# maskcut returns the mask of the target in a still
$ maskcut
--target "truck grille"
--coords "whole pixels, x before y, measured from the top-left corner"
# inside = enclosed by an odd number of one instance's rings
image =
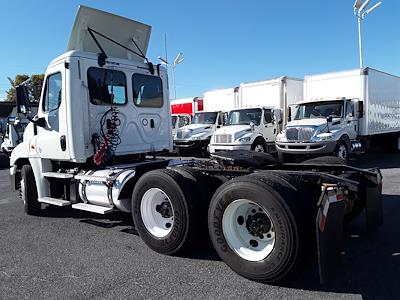
[[[178,130],[177,133],[177,139],[186,139],[190,138],[191,134],[191,131],[189,130]]]
[[[286,129],[286,136],[289,141],[310,141],[312,136],[313,136],[315,131],[314,128],[308,127],[292,127]]]
[[[226,143],[232,143],[232,135],[228,134],[219,134],[214,136],[214,142],[218,144],[219,143],[223,144]]]

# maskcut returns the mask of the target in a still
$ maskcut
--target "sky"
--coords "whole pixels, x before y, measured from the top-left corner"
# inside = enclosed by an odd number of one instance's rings
[[[153,27],[147,56],[154,64],[159,63],[158,56],[165,57],[164,37],[166,33],[168,58],[171,62],[179,52],[184,52],[184,61],[176,66],[175,73],[177,98],[200,96],[206,91],[237,86],[242,82],[265,80],[283,76],[302,77],[306,75],[359,68],[359,62],[357,18],[353,15],[353,0],[274,0],[203,0],[199,1],[167,0],[116,0],[110,1],[40,0],[0,1],[0,35],[2,39],[0,50],[0,100],[5,98],[5,92],[10,86],[7,76],[13,78],[17,74],[35,74],[44,73],[49,62],[65,51],[79,4],[103,10],[148,24]],[[382,0],[382,5],[366,17],[362,23],[364,65],[400,76],[400,0]],[[170,73],[170,97],[173,98],[172,75]],[[371,0],[371,6],[380,0]]]

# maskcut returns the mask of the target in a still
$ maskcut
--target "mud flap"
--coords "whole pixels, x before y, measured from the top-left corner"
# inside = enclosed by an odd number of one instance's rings
[[[320,282],[322,284],[326,283],[331,275],[335,273],[336,269],[339,264],[340,256],[342,250],[343,232],[343,226],[345,210],[345,204],[343,191],[335,185],[323,185],[320,199],[318,203],[318,211],[316,221],[317,249],[318,263]]]
[[[377,178],[377,184],[373,186],[367,185],[365,189],[366,191],[366,221],[367,231],[369,232],[379,226],[383,224],[383,215],[382,192],[382,176],[379,171]]]

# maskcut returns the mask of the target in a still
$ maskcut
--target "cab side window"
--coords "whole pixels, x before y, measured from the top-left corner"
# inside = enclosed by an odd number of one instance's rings
[[[272,123],[273,120],[272,115],[272,111],[270,110],[265,110],[264,113],[264,123],[267,124]]]
[[[346,112],[345,116],[348,117],[354,117],[354,103],[351,101],[346,101]]]
[[[62,95],[62,78],[61,73],[56,73],[47,77],[46,81],[44,101],[42,103],[42,108],[43,112],[50,112],[54,111],[58,109],[61,103]]]

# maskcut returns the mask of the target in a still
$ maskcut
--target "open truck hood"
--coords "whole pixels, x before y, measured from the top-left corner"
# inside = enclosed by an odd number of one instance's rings
[[[134,40],[144,55],[146,55],[151,32],[151,26],[109,13],[83,6],[79,6],[78,12],[75,21],[69,40],[67,51],[73,50],[87,52],[100,53],[101,51],[93,39],[88,30],[90,28],[134,51],[140,54],[140,52],[132,41]],[[126,59],[143,62],[145,60],[140,56],[135,54],[119,46],[95,33],[93,33],[95,37],[104,51],[107,57]]]

